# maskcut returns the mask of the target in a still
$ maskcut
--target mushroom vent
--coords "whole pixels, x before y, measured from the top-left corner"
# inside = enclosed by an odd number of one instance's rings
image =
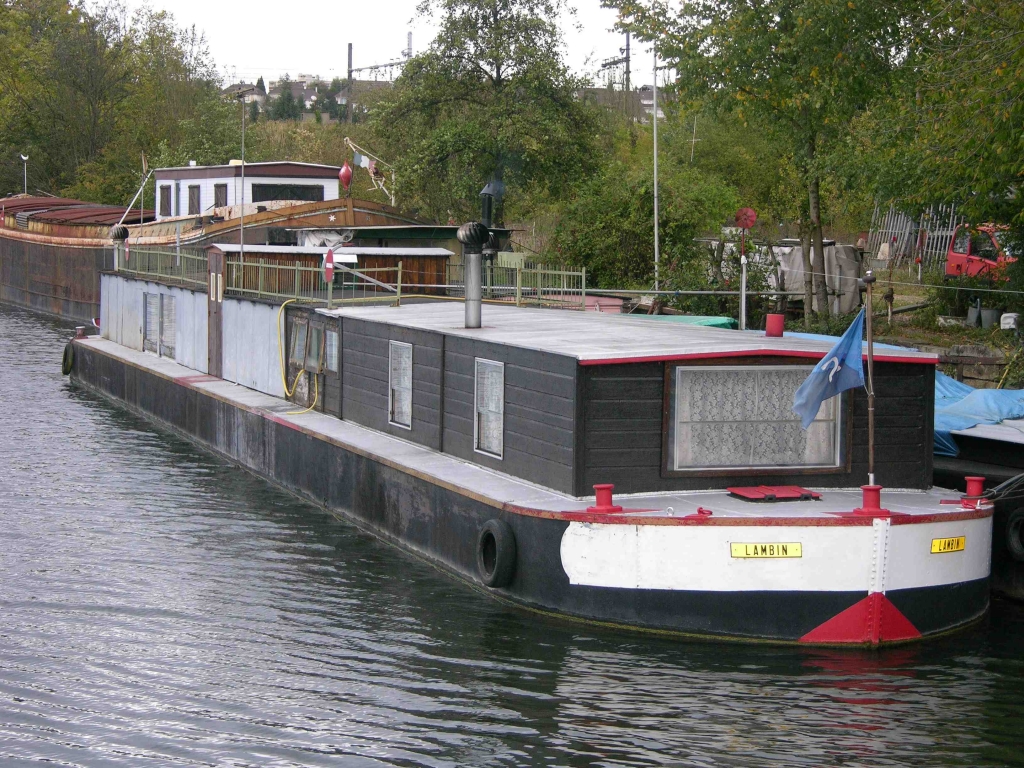
[[[128,239],[129,235],[129,231],[127,227],[123,225],[116,225],[111,228],[110,235],[111,239],[115,241],[124,241]]]

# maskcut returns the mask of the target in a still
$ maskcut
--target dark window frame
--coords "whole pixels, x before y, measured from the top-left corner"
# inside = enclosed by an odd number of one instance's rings
[[[227,206],[227,199],[228,185],[225,183],[219,183],[214,185],[214,208],[225,207]]]
[[[253,183],[251,187],[250,202],[255,203],[284,200],[298,200],[306,202],[321,202],[325,200],[325,184],[303,184],[299,183],[281,184],[261,184]]]
[[[173,185],[160,185],[160,198],[159,211],[161,217],[172,217]]]

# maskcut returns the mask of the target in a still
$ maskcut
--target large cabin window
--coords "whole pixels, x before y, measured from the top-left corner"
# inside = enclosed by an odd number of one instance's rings
[[[475,450],[501,459],[503,455],[504,379],[504,363],[480,359],[475,359],[475,405],[474,438]]]
[[[172,187],[169,185],[160,185],[160,198],[159,211],[161,217],[170,217],[172,214]]]
[[[227,207],[227,195],[228,187],[226,183],[214,184],[214,208]]]
[[[840,465],[840,417],[839,398],[826,399],[808,430],[802,430],[799,417],[792,412],[793,395],[814,366],[678,366],[671,376],[666,470],[675,471],[722,469],[831,468]]]
[[[188,189],[188,215],[197,215],[201,212],[200,191],[200,185],[190,185]]]
[[[406,428],[411,428],[412,414],[412,363],[413,349],[411,344],[391,340],[389,347],[389,423]]]
[[[280,200],[319,201],[324,201],[324,184],[268,184],[253,183],[251,189],[251,202],[255,203]]]

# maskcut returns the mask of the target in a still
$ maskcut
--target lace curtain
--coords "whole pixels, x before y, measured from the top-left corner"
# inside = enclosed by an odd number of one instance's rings
[[[504,368],[502,364],[478,359],[476,363],[476,417],[477,423],[476,448],[481,451],[498,456],[502,455],[503,445]]]
[[[715,368],[678,368],[676,372],[673,459],[670,465],[677,469],[724,467],[837,466],[838,423],[836,398],[825,401],[809,429],[804,431],[797,416],[791,410],[794,393],[807,376],[811,367],[788,367]]]

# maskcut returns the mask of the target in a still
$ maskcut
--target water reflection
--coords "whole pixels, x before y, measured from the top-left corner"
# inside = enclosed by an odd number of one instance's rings
[[[70,385],[59,374],[60,351],[69,329],[21,311],[0,308],[0,369],[7,385],[0,415],[0,585],[0,764],[131,765],[570,765],[1019,765],[1024,611],[1001,602],[986,627],[933,643],[873,653],[681,642],[561,622],[506,608],[357,530],[122,410]]]

